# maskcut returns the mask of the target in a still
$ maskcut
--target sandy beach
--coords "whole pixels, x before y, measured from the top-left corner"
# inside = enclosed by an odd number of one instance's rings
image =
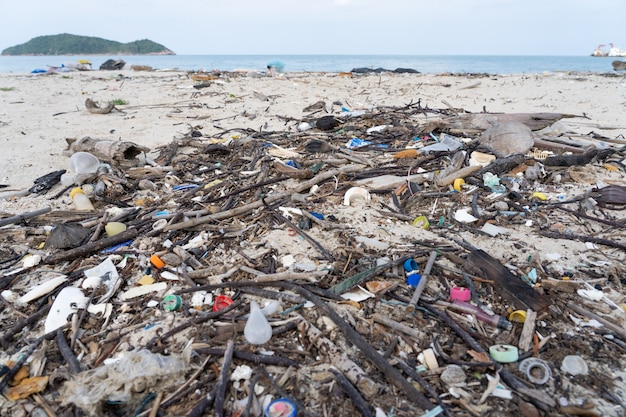
[[[610,77],[587,74],[552,73],[541,75],[516,75],[475,77],[440,75],[406,75],[390,74],[343,77],[336,74],[284,74],[274,77],[254,77],[242,76],[215,81],[207,88],[195,89],[189,74],[176,72],[145,73],[128,71],[116,72],[94,71],[65,73],[49,75],[0,74],[0,99],[3,107],[0,113],[0,130],[3,153],[0,183],[9,185],[13,190],[29,187],[34,179],[53,171],[67,168],[67,139],[89,137],[101,139],[130,141],[155,149],[181,137],[196,125],[202,125],[203,136],[210,137],[229,129],[251,129],[263,131],[293,131],[304,115],[303,108],[320,100],[327,102],[327,112],[339,114],[342,107],[354,110],[390,106],[401,106],[421,100],[422,106],[438,109],[455,108],[474,113],[556,112],[580,116],[566,121],[574,134],[587,134],[592,131],[611,138],[626,134],[626,124],[623,118],[623,107],[626,96],[626,82],[623,77]],[[84,104],[86,98],[102,103],[118,99],[128,102],[108,115],[90,114]]]
[[[330,287],[350,276],[407,256],[418,257],[421,271],[432,252],[439,252],[433,274],[423,290],[428,303],[444,302],[451,288],[473,279],[485,305],[501,314],[538,309],[537,328],[526,329],[525,344],[520,340],[523,324],[516,322],[504,332],[479,330],[481,343],[520,344],[520,353],[545,359],[556,379],[529,392],[514,382],[525,377],[513,364],[505,364],[511,372],[498,374],[514,393],[513,404],[493,397],[477,403],[488,383],[462,386],[471,400],[459,400],[451,387],[439,381],[444,365],[460,360],[468,376],[481,359],[433,315],[408,315],[403,308],[415,289],[407,286],[400,266],[368,277],[394,286],[357,302],[328,302],[380,351],[398,345],[392,356],[415,361],[430,345],[434,333],[451,356],[437,355],[443,367],[430,368],[425,374],[447,406],[476,415],[516,415],[518,405],[526,416],[572,414],[584,409],[581,397],[592,403],[599,415],[616,416],[625,410],[601,394],[624,392],[624,342],[610,343],[603,335],[610,332],[619,342],[626,332],[624,201],[620,200],[626,181],[624,168],[626,77],[583,73],[548,73],[537,75],[467,75],[292,73],[268,75],[246,72],[216,76],[182,72],[88,71],[42,75],[0,73],[0,140],[3,152],[0,169],[0,220],[50,206],[50,216],[0,227],[7,237],[1,253],[38,254],[59,270],[93,267],[106,255],[96,251],[65,259],[62,250],[52,251],[40,248],[51,226],[68,221],[87,225],[97,238],[99,224],[125,210],[137,210],[126,220],[135,232],[123,283],[112,291],[112,323],[93,318],[85,346],[76,347],[85,368],[102,367],[101,356],[119,357],[149,344],[158,333],[141,323],[156,322],[163,333],[190,319],[178,311],[163,312],[158,306],[165,294],[180,294],[188,307],[192,285],[252,279],[279,272]],[[69,167],[68,141],[86,138],[133,143],[150,149],[124,178],[108,178],[109,195],[96,201],[98,213],[74,217],[70,196],[59,184],[44,196],[26,192],[37,177]],[[529,152],[566,145],[582,156],[607,150],[606,157],[551,166],[544,157],[567,157],[572,153],[555,151],[496,169],[504,184],[488,184],[467,161],[482,132],[464,124],[451,130],[450,119],[481,114],[560,114],[556,122],[529,134],[535,141]],[[330,415],[353,403],[335,396],[327,385],[329,358],[324,347],[318,346],[295,360],[307,362],[297,374],[302,402],[321,416],[320,404],[330,404]],[[366,366],[377,394],[359,384],[370,405],[387,413],[398,405],[399,415],[416,415],[426,405],[400,401],[396,389],[412,391],[383,366]],[[151,253],[174,255],[169,239],[199,259],[171,272],[176,278],[154,277],[164,286],[129,303],[127,292],[140,287]],[[240,326],[230,335],[214,331],[210,337],[193,327],[164,343],[169,353],[182,354],[190,339],[197,351],[223,345],[229,337],[237,340],[237,349],[248,349]],[[364,348],[340,335],[343,329],[308,307],[301,313],[343,349]],[[401,154],[443,138],[442,125],[463,149],[446,155],[421,153],[402,159]],[[42,279],[36,272],[46,268],[43,264],[2,287],[17,298]],[[573,377],[560,369],[564,353],[581,354],[590,367],[589,375]],[[297,352],[307,327],[270,341],[278,355]],[[391,336],[400,330],[384,326],[375,311],[422,334],[420,340]],[[129,325],[135,333],[118,333],[122,342],[104,355],[97,341]],[[492,268],[465,269],[461,260],[483,252],[491,255]],[[521,292],[530,292],[530,302],[509,288],[504,296],[499,276],[526,280]],[[385,143],[363,151],[346,149],[352,131],[359,132],[359,139]],[[33,314],[33,305],[17,305],[0,311],[3,320],[16,322],[16,313]],[[304,211],[326,213],[326,220],[309,219],[308,238],[298,235]],[[599,314],[610,324],[596,331],[576,305]],[[191,393],[186,404],[175,406],[164,415],[185,415],[200,396]],[[115,100],[115,109],[105,114],[93,113],[84,105],[88,98],[102,107]],[[158,161],[174,142],[176,154],[160,172]],[[335,127],[325,130],[310,124],[332,114]],[[77,394],[68,386],[49,388],[45,400],[55,402],[57,390]],[[5,357],[23,347],[17,337],[8,339]],[[385,292],[399,289],[402,309]],[[296,375],[291,367],[278,367],[276,375]],[[361,187],[354,201],[344,195],[352,187]],[[33,325],[28,337],[43,335],[43,329]],[[94,406],[72,402],[95,416]],[[369,359],[351,351],[350,357],[367,364]],[[4,410],[15,410],[23,405],[0,403]],[[312,336],[307,350],[321,338]],[[498,154],[495,161],[508,161],[507,156]],[[140,187],[142,178],[155,182]],[[210,309],[201,302],[195,310]],[[374,186],[374,176],[384,182]]]

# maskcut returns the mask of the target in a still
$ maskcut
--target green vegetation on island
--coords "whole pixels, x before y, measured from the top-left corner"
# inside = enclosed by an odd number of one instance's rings
[[[96,37],[82,36],[69,34],[59,34],[36,37],[23,44],[7,48],[2,51],[2,55],[114,55],[172,55],[176,54],[164,46],[147,39],[140,40],[127,43],[123,43],[108,40]]]

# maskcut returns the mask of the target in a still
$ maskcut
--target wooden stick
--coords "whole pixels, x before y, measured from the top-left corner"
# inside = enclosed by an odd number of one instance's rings
[[[27,219],[41,215],[47,213],[51,211],[51,207],[47,206],[47,207],[41,209],[26,213],[6,218],[0,220],[0,227],[11,224],[19,223]]]
[[[224,355],[224,359],[216,387],[215,406],[215,417],[224,417],[224,405],[226,389],[228,384],[230,373],[230,369],[234,348],[234,342],[231,338],[227,343],[226,349]]]

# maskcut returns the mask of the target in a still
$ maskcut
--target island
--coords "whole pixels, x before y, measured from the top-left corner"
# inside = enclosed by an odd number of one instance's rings
[[[175,55],[174,52],[162,45],[147,39],[139,40],[127,43],[118,42],[96,37],[83,36],[68,34],[64,34],[41,36],[32,39],[25,43],[7,48],[2,51],[1,55],[5,56],[28,55],[34,56],[37,55]]]

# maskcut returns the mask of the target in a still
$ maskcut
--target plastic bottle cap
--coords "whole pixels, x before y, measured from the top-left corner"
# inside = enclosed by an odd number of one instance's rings
[[[518,348],[514,346],[510,345],[504,345],[500,344],[498,345],[494,345],[489,348],[489,352],[491,357],[497,362],[504,363],[510,363],[515,362],[519,359],[519,355]]]
[[[508,317],[509,321],[514,322],[520,323],[524,323],[526,319],[526,311],[522,310],[516,310],[512,312],[511,312]]]
[[[293,402],[288,399],[284,398],[280,398],[271,402],[266,408],[264,413],[264,417],[295,417],[297,413],[297,407]]]
[[[175,311],[179,309],[182,305],[182,300],[180,296],[174,294],[170,294],[170,295],[165,296],[161,303],[162,308],[167,311]]]
[[[454,287],[450,289],[450,296],[451,300],[456,301],[454,300],[463,301],[469,301],[471,298],[471,292],[468,288],[462,287]]]
[[[429,223],[428,219],[424,216],[418,216],[413,220],[413,224],[414,226],[418,226],[426,230],[427,229],[429,228]]]
[[[164,267],[165,265],[165,263],[158,255],[154,254],[150,257],[150,261],[153,266],[158,269],[160,269]]]
[[[73,199],[75,195],[79,193],[84,194],[84,191],[79,187],[74,187],[70,192],[70,198],[72,198]]]
[[[460,178],[458,178],[454,180],[453,186],[454,190],[460,192],[461,190],[462,185],[465,183],[464,179]]]
[[[213,311],[216,312],[222,309],[227,307],[233,303],[233,300],[229,297],[224,295],[220,295],[215,298],[215,300],[213,306]]]
[[[408,286],[417,286],[418,284],[421,279],[421,274],[417,273],[412,273],[408,275],[406,281]]]
[[[416,261],[412,259],[407,259],[404,263],[404,270],[407,272],[415,271],[418,270],[418,265]]]

